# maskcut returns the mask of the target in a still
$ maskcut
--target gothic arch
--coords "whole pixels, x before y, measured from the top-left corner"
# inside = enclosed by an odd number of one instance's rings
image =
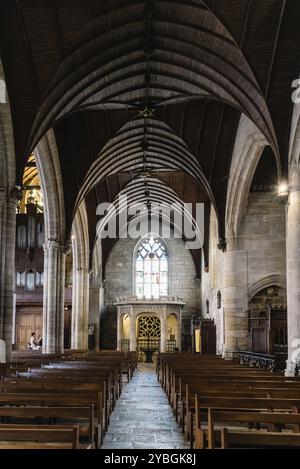
[[[14,299],[15,259],[16,216],[16,205],[19,189],[15,186],[16,182],[16,171],[15,152],[10,104],[9,105],[7,94],[4,93],[5,102],[0,103],[0,218],[1,222],[0,239],[0,361],[10,361],[13,339],[13,321]],[[1,60],[0,61],[0,78],[5,87],[5,80]]]
[[[48,353],[61,353],[63,349],[64,298],[65,288],[65,255],[69,247],[66,242],[65,210],[64,205],[63,189],[58,152],[53,130],[49,130],[38,144],[34,152],[44,198],[45,241],[44,248],[44,277],[43,300],[43,352]]]
[[[260,157],[264,148],[268,143],[263,135],[257,128],[246,116],[242,115],[240,121],[234,148],[227,194],[226,219],[226,239],[236,238],[239,234],[242,220],[246,206],[251,183]]]
[[[269,275],[264,277],[251,285],[248,290],[248,295],[249,301],[259,292],[264,289],[271,286],[275,285],[285,290],[286,288],[286,282],[284,277],[280,275],[276,274],[271,274]]]
[[[87,215],[85,203],[83,202],[79,207],[74,218],[73,227],[72,243],[73,261],[72,303],[72,341],[71,348],[78,349],[87,349],[88,345],[89,302],[89,241]]]
[[[7,102],[0,102],[0,189],[2,192],[4,188],[10,192],[15,185],[16,178],[16,174],[15,153],[13,135],[13,128],[10,107],[8,100],[7,93],[5,95],[5,101],[7,98]],[[0,79],[5,87],[5,79],[1,61],[0,58]]]
[[[291,167],[295,165],[297,166],[299,165],[300,151],[300,103],[295,103],[294,106],[290,133],[289,154],[289,166]]]
[[[63,188],[61,174],[58,151],[53,130],[51,128],[41,140],[34,151],[42,189],[44,200],[45,236],[45,240],[56,240],[64,244],[66,234],[64,201]]]

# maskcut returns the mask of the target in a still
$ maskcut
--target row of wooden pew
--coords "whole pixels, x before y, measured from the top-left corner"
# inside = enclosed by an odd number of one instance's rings
[[[256,368],[243,368],[236,361],[224,360],[220,357],[215,356],[177,352],[161,354],[157,365],[157,376],[167,395],[175,416],[192,448],[198,449],[235,448],[300,447],[300,377],[287,378],[280,374]]]
[[[94,354],[88,354],[82,351],[75,351],[61,356],[51,355],[29,352],[14,354],[12,364],[6,364],[0,368],[0,448],[39,448],[100,449],[104,435],[108,427],[110,415],[121,392],[123,379],[130,380],[136,365],[136,354],[131,352],[102,351]]]

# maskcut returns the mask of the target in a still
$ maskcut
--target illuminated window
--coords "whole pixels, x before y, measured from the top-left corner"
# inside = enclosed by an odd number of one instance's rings
[[[166,296],[168,293],[168,256],[166,248],[163,242],[159,238],[149,237],[150,238],[143,239],[138,248],[136,259],[136,294],[138,298],[158,298],[162,296]]]

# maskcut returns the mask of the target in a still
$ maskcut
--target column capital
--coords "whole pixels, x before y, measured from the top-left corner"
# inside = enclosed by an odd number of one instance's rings
[[[22,189],[21,186],[16,185],[10,188],[6,187],[0,187],[0,205],[1,205],[5,202],[7,202],[11,204],[16,207],[18,202],[22,199],[23,195]]]
[[[59,241],[56,237],[49,237],[47,241],[43,244],[43,248],[45,252],[48,251],[59,251],[63,254],[67,254],[71,249],[70,244],[67,240],[67,242],[63,242]]]

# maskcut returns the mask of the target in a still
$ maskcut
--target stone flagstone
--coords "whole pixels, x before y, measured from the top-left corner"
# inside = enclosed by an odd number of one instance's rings
[[[130,383],[124,384],[122,393],[111,416],[108,431],[105,436],[102,449],[185,449],[189,446],[185,441],[169,405],[168,400],[163,390],[157,380],[154,368],[152,364],[139,364]]]

